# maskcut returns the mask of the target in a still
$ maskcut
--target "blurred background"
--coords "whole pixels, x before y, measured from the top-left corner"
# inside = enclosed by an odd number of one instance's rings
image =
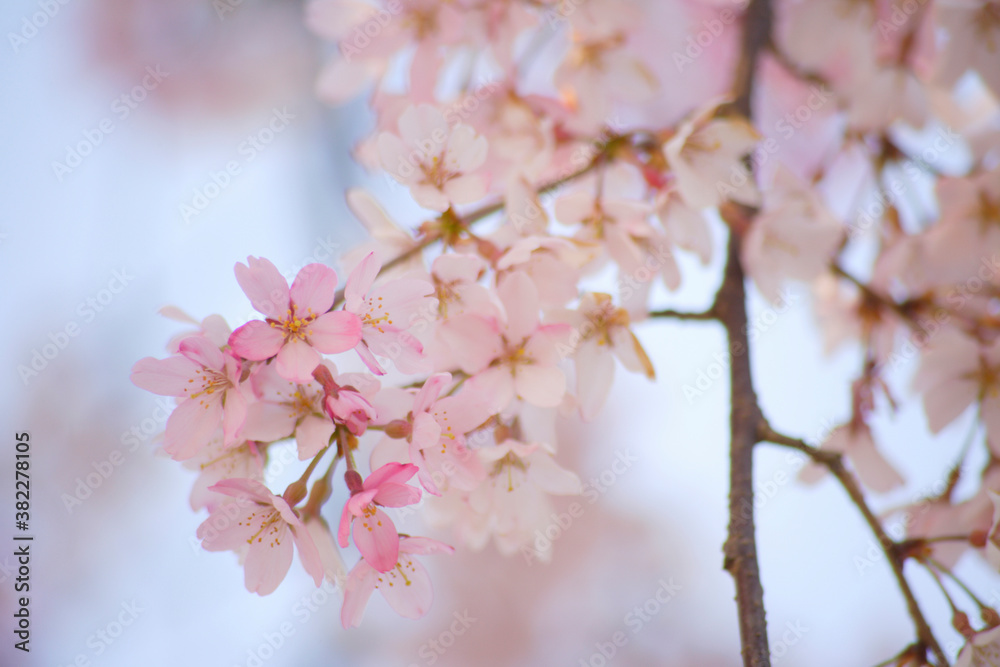
[[[265,255],[288,277],[313,260],[335,265],[338,255],[365,239],[363,229],[343,205],[344,188],[363,184],[375,191],[398,221],[415,227],[422,215],[397,191],[352,163],[349,151],[372,125],[361,102],[331,110],[315,100],[312,87],[326,47],[306,31],[299,2],[256,0],[16,0],[2,8],[3,213],[0,217],[0,270],[4,286],[0,411],[4,427],[0,489],[0,665],[80,666],[492,665],[661,665],[723,667],[740,665],[733,584],[721,566],[727,516],[727,367],[722,333],[714,324],[650,322],[636,328],[660,378],[653,384],[619,370],[612,396],[597,422],[559,422],[559,460],[599,493],[557,539],[550,565],[461,548],[450,559],[428,558],[437,596],[432,612],[417,622],[399,618],[375,595],[361,630],[341,629],[337,594],[314,588],[297,563],[276,594],[263,598],[248,593],[234,555],[202,552],[193,534],[204,517],[189,510],[188,495],[195,474],[156,453],[155,439],[166,419],[163,402],[129,383],[130,368],[141,356],[165,356],[164,344],[183,327],[156,314],[164,305],[176,305],[198,319],[218,311],[235,327],[252,316],[232,269],[249,255]],[[783,450],[761,446],[757,455],[759,549],[774,662],[783,666],[833,667],[875,665],[914,640],[902,599],[861,518],[834,481],[807,488],[794,479],[803,461]],[[752,295],[750,321],[759,331],[752,353],[762,403],[776,428],[816,443],[849,415],[848,386],[860,363],[857,348],[824,357],[808,290],[798,286],[780,313]],[[914,404],[892,417],[885,411],[873,426],[891,461],[910,479],[906,489],[873,501],[880,511],[931,493],[962,445],[972,414],[932,438]],[[13,651],[13,433],[31,434],[31,653]],[[918,573],[913,577],[920,600],[952,656],[961,644],[934,583]],[[719,266],[703,270],[690,261],[689,281],[668,303],[683,308],[707,303]],[[992,602],[1000,601],[1000,578],[969,554],[957,570]],[[915,365],[911,359],[893,373],[903,396]],[[563,512],[573,499],[557,499]]]

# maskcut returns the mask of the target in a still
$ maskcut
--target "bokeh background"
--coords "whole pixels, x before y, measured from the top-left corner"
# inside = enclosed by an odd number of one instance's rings
[[[0,8],[3,155],[0,260],[3,299],[0,470],[0,664],[54,667],[72,665],[142,666],[483,665],[658,665],[726,667],[740,664],[733,585],[721,566],[726,523],[728,394],[722,332],[713,324],[650,322],[636,328],[658,371],[655,385],[619,370],[611,400],[594,424],[559,421],[559,460],[587,480],[604,478],[605,489],[556,540],[554,560],[548,565],[461,548],[451,559],[428,559],[438,594],[432,613],[417,622],[400,619],[375,595],[361,630],[342,630],[336,593],[316,591],[297,564],[277,592],[263,599],[247,592],[233,554],[201,552],[193,535],[203,517],[190,511],[187,496],[195,475],[156,452],[155,436],[166,420],[160,401],[129,384],[129,368],[141,356],[164,356],[164,343],[182,327],[156,314],[160,306],[176,305],[198,318],[220,311],[234,327],[252,315],[233,275],[233,264],[251,255],[266,255],[288,276],[312,260],[336,265],[337,255],[365,239],[363,229],[342,203],[344,188],[363,184],[379,194],[398,221],[414,226],[422,220],[404,194],[352,163],[349,151],[372,125],[361,102],[331,110],[314,99],[313,83],[327,48],[305,30],[301,3],[285,0],[16,0]],[[863,522],[831,479],[809,487],[794,480],[803,461],[783,450],[761,446],[757,454],[759,549],[775,665],[816,667],[873,666],[913,640],[903,601]],[[849,415],[848,384],[860,365],[857,348],[824,356],[808,289],[799,285],[781,313],[752,295],[750,320],[759,331],[752,354],[762,404],[777,428],[815,443]],[[892,416],[884,409],[874,426],[889,458],[910,479],[906,489],[873,501],[881,511],[928,494],[958,453],[973,415],[931,438],[915,404]],[[12,649],[13,433],[30,431],[32,496],[31,653]],[[918,596],[953,656],[960,647],[944,603],[930,579],[914,574]],[[695,308],[707,302],[719,269],[687,263],[685,288],[663,304]],[[957,570],[992,601],[1000,601],[1000,579],[970,554]],[[662,2],[674,40],[699,25],[698,10]],[[234,160],[240,169],[193,215],[183,210]],[[894,387],[904,396],[915,364],[910,360],[893,372]],[[276,118],[286,118],[265,146],[247,147]],[[628,639],[609,661],[601,655],[619,631]],[[666,583],[676,589],[668,603],[651,602]],[[724,55],[735,36],[727,32],[712,48]],[[687,82],[714,92],[695,69]],[[612,463],[625,452],[636,460],[623,470]],[[684,394],[701,379],[702,395]]]

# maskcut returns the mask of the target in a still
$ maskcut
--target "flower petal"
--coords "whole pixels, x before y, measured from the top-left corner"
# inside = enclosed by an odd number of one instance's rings
[[[268,317],[280,319],[289,311],[289,290],[288,283],[275,266],[269,260],[262,258],[248,257],[248,266],[238,262],[235,267],[235,273],[238,282],[256,310]]]

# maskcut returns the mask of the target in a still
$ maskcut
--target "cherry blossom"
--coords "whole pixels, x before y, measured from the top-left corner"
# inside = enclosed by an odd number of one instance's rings
[[[321,264],[309,264],[301,270],[290,288],[275,266],[266,259],[249,257],[247,265],[236,263],[236,278],[257,311],[268,317],[265,321],[253,320],[235,330],[229,340],[234,351],[245,359],[256,361],[269,359],[276,355],[277,372],[284,378],[300,383],[308,383],[321,358],[320,353],[339,353],[353,348],[360,341],[361,323],[355,315],[345,312],[329,312],[334,300],[337,281],[334,271]]]
[[[378,137],[378,154],[383,168],[401,183],[410,187],[410,192],[419,205],[432,210],[443,211],[454,205],[476,202],[486,194],[487,183],[483,175],[475,173],[486,159],[488,144],[486,138],[478,135],[471,126],[460,124],[450,127],[443,114],[428,104],[408,108],[399,118],[399,135],[385,132]]]
[[[284,499],[272,493],[258,481],[247,479],[226,479],[212,486],[209,490],[233,497],[234,501],[220,505],[199,527],[197,534],[205,549],[211,551],[235,550],[244,553],[245,583],[248,590],[263,595],[271,594],[286,576],[292,561],[294,543],[303,567],[319,587],[324,575],[320,555],[309,533],[295,512]]]
[[[655,371],[649,358],[639,341],[629,327],[630,321],[626,310],[614,306],[610,295],[599,293],[587,293],[581,297],[579,306],[574,310],[566,309],[552,315],[573,327],[566,351],[575,359],[577,396],[582,417],[586,420],[593,419],[604,403],[613,383],[616,357],[629,371],[642,373],[651,380],[655,378]]]
[[[394,523],[379,507],[400,507],[416,503],[421,497],[420,489],[405,484],[417,471],[416,466],[391,463],[376,470],[357,488],[352,490],[352,496],[344,506],[338,531],[338,542],[341,547],[347,547],[349,533],[365,560],[380,573],[394,568],[398,558],[399,539]]]
[[[344,602],[341,615],[342,624],[346,629],[359,626],[372,593],[377,589],[396,612],[406,618],[419,618],[427,612],[433,600],[433,592],[430,578],[426,570],[413,556],[439,553],[450,554],[454,551],[452,547],[428,538],[401,536],[399,540],[398,560],[387,570],[376,569],[365,559],[360,560],[348,575],[344,590]]]
[[[556,347],[559,338],[569,332],[565,324],[541,324],[539,314],[540,306],[537,287],[524,272],[513,272],[498,286],[497,291],[506,313],[503,322],[471,315],[454,317],[442,326],[441,333],[450,348],[453,359],[465,373],[475,376],[469,382],[469,386],[493,398],[493,408],[498,411],[506,407],[515,396],[535,405],[547,407],[558,405],[565,393],[566,377],[558,367],[559,356]]]
[[[227,446],[235,443],[247,415],[248,398],[241,382],[241,364],[233,356],[224,353],[206,337],[196,336],[184,339],[179,346],[179,354],[163,360],[146,357],[133,366],[131,378],[136,386],[159,395],[178,397],[182,399],[167,421],[164,450],[177,460],[189,459],[203,449],[221,425],[224,431],[224,441]]]
[[[433,286],[425,280],[414,278],[401,278],[374,285],[382,264],[376,255],[372,252],[352,271],[345,288],[345,310],[360,319],[360,341],[355,349],[372,372],[381,375],[386,372],[374,356],[379,355],[392,359],[397,368],[404,373],[415,373],[425,369],[422,362],[423,346],[408,330],[421,315],[431,318],[434,314]]]

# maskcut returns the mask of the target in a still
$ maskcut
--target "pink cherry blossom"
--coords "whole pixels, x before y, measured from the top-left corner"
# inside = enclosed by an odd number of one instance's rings
[[[335,367],[329,362],[318,367],[314,373],[323,390],[322,406],[332,423],[347,425],[349,431],[357,436],[364,434],[369,423],[377,419],[377,412],[371,402],[381,386],[377,379],[361,374],[346,374],[338,376]]]
[[[194,457],[183,462],[186,468],[197,470],[199,474],[191,490],[190,503],[193,510],[205,508],[212,512],[225,498],[209,489],[220,481],[233,478],[250,479],[263,482],[264,468],[264,459],[255,442],[249,440],[230,447],[224,447],[221,428],[207,446]]]
[[[350,274],[345,290],[345,310],[360,320],[360,340],[355,349],[371,371],[380,375],[385,374],[385,370],[376,359],[375,355],[391,358],[398,369],[405,373],[416,373],[424,371],[427,365],[423,361],[423,345],[408,329],[422,319],[425,323],[437,318],[432,286],[426,279],[402,278],[388,281],[376,286],[375,281],[382,265],[376,254],[370,253]]]
[[[728,199],[752,206],[760,204],[760,194],[753,177],[742,162],[742,157],[753,150],[759,138],[755,129],[744,120],[737,118],[714,118],[716,106],[708,105],[692,116],[664,146],[663,151],[676,180],[676,187],[681,197],[688,206],[696,210],[717,205]]]
[[[577,475],[560,467],[554,460],[550,448],[540,443],[524,443],[511,439],[500,444],[475,450],[489,473],[487,479],[468,496],[468,506],[471,512],[464,522],[457,524],[458,531],[472,538],[472,544],[476,543],[478,534],[486,536],[492,535],[501,553],[509,555],[524,547],[533,548],[538,559],[546,562],[551,556],[550,545],[535,545],[536,530],[543,530],[551,519],[552,507],[548,495],[573,495],[582,493],[583,487]]]
[[[267,317],[266,321],[254,320],[238,328],[232,335],[229,342],[235,352],[246,359],[256,361],[266,360],[277,355],[277,371],[283,378],[300,383],[308,383],[321,358],[320,353],[332,354],[352,349],[360,341],[361,325],[356,316],[345,312],[329,312],[335,297],[337,278],[333,270],[321,264],[309,264],[300,271],[290,288],[275,266],[266,259],[249,257],[247,265],[236,263],[236,278],[256,309]]]
[[[629,327],[630,321],[627,311],[614,306],[610,295],[599,293],[586,293],[581,299],[578,309],[555,311],[552,318],[572,326],[572,332],[566,346],[560,350],[566,355],[572,355],[575,361],[577,397],[580,403],[580,410],[584,421],[593,419],[604,403],[613,383],[616,357],[629,371],[642,373],[650,380],[655,379],[655,372],[649,357]]]
[[[444,211],[451,206],[475,202],[486,194],[487,183],[483,175],[476,173],[486,159],[488,143],[485,137],[478,135],[472,127],[461,123],[451,128],[441,111],[430,105],[409,107],[399,118],[399,135],[385,132],[378,137],[378,152],[382,167],[399,182],[410,187],[411,193],[419,205],[432,210]]]
[[[344,602],[341,615],[342,624],[346,629],[359,626],[372,593],[377,589],[396,612],[406,618],[419,618],[427,612],[433,600],[433,593],[430,578],[424,567],[412,557],[417,554],[453,553],[454,549],[446,544],[427,538],[405,536],[399,539],[398,559],[393,566],[385,570],[376,569],[365,559],[360,560],[348,576],[345,586]]]
[[[488,398],[468,389],[456,395],[441,396],[441,392],[452,382],[450,373],[439,373],[430,377],[416,393],[400,391],[382,393],[379,398],[380,421],[389,425],[387,433],[406,442],[408,446],[403,450],[396,448],[390,438],[385,438],[372,452],[372,467],[392,462],[411,463],[418,466],[418,478],[424,489],[433,494],[440,495],[442,486],[472,490],[485,475],[474,453],[467,448],[465,435],[479,427],[491,416]]]
[[[234,501],[220,505],[198,528],[197,534],[205,549],[211,551],[234,550],[245,554],[245,583],[248,590],[263,595],[271,594],[285,577],[291,565],[294,541],[303,567],[319,587],[323,579],[324,571],[320,555],[309,533],[295,512],[284,499],[273,494],[259,481],[247,479],[227,479],[213,486],[210,490],[233,497]]]
[[[136,386],[159,395],[183,398],[167,420],[164,450],[176,460],[185,460],[195,455],[206,446],[218,428],[222,425],[225,445],[229,446],[235,443],[246,418],[248,406],[248,396],[240,382],[241,365],[233,356],[224,353],[206,337],[194,336],[181,341],[178,355],[161,360],[148,357],[140,360],[133,366],[131,378]]]
[[[263,442],[273,442],[295,436],[298,448],[299,458],[303,460],[310,459],[327,446],[334,431],[334,424],[325,414],[322,387],[315,381],[306,384],[302,384],[287,380],[279,374],[275,364],[260,366],[250,379],[250,384],[258,400],[248,415],[242,434],[245,438]],[[320,364],[337,372],[331,362],[324,360]]]
[[[822,273],[843,239],[842,227],[812,190],[808,189],[786,169],[777,173],[774,189],[770,190],[764,204],[764,210],[758,215],[747,234],[742,255],[747,272],[754,280],[763,295],[770,300],[777,301],[782,281],[789,279],[808,281]]]
[[[506,314],[503,322],[471,315],[455,317],[442,325],[441,334],[450,347],[452,358],[465,373],[475,376],[468,383],[470,387],[492,398],[495,412],[504,409],[515,396],[537,406],[552,407],[560,403],[565,393],[566,384],[565,375],[558,367],[559,357],[556,347],[557,341],[568,334],[569,326],[564,324],[541,324],[539,314],[540,306],[537,288],[524,272],[515,272],[508,275],[497,289]]]
[[[382,573],[394,568],[398,559],[399,539],[394,523],[379,507],[400,507],[416,503],[421,497],[420,489],[405,484],[417,471],[417,466],[390,463],[374,471],[358,489],[352,489],[352,496],[344,506],[338,532],[338,542],[341,547],[347,547],[349,533],[353,538],[354,543],[370,566]]]
[[[930,430],[936,433],[953,421],[971,405],[978,402],[993,452],[1000,450],[1000,339],[985,347],[953,328],[947,327],[930,338],[913,382],[914,390],[923,395],[924,408]]]

